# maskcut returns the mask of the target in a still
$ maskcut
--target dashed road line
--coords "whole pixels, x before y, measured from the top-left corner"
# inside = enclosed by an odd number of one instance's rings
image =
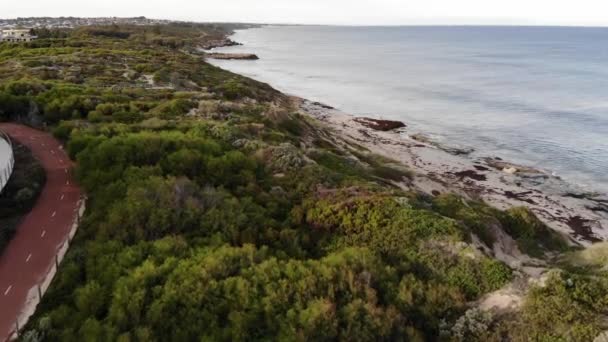
[[[29,262],[30,259],[32,255],[30,252],[26,259],[26,263]]]
[[[8,295],[8,294],[11,290],[12,289],[12,285],[11,285],[5,290],[4,295],[4,296]]]
[[[62,194],[60,198],[60,200],[63,200],[64,198],[64,194]]]
[[[43,230],[41,234],[41,238],[43,238],[45,236],[46,232],[46,230]]]
[[[56,213],[56,211],[54,211],[51,216],[51,217],[55,217]]]

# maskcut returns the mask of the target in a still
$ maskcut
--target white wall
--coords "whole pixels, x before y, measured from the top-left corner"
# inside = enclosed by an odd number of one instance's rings
[[[8,181],[12,172],[13,152],[9,143],[0,136],[0,193]]]

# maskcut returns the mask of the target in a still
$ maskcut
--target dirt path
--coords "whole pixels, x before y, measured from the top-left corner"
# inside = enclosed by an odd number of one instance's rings
[[[27,146],[41,163],[47,173],[47,181],[35,206],[20,224],[15,235],[0,257],[0,341],[4,341],[15,329],[16,320],[23,317],[25,312],[32,312],[31,296],[38,294],[38,285],[53,266],[58,250],[67,238],[79,207],[81,191],[72,178],[70,170],[72,164],[59,142],[48,133],[17,124],[6,123],[0,125],[0,129],[22,144]]]

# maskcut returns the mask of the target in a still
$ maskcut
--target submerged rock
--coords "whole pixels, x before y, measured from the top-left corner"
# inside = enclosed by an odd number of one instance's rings
[[[416,141],[427,144],[433,146],[450,154],[457,156],[468,155],[474,152],[475,150],[471,148],[464,148],[453,146],[448,146],[444,145],[432,140],[427,136],[420,133],[415,133],[417,134],[410,135],[410,138]],[[420,145],[420,147],[425,147],[424,145]]]
[[[546,174],[543,171],[530,167],[519,165],[512,163],[506,162],[499,158],[484,158],[484,160],[487,164],[487,165],[491,167],[502,171],[506,173],[513,174],[519,174],[540,175]]]
[[[453,155],[459,156],[460,155],[468,155],[474,152],[474,149],[470,148],[469,148],[448,147],[439,145],[437,146],[444,151]]]

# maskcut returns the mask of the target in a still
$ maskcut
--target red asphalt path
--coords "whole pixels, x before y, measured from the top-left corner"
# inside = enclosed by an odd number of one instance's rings
[[[40,131],[21,125],[9,123],[0,123],[0,129],[13,139],[28,147],[44,168],[47,176],[46,183],[34,207],[21,222],[13,238],[0,257],[0,341],[4,341],[15,329],[15,322],[24,310],[26,305],[26,300],[31,291],[37,295],[37,287],[54,264],[57,251],[67,239],[78,209],[81,192],[72,177],[70,170],[72,163],[59,142],[49,133]],[[25,323],[19,322],[20,327]]]

